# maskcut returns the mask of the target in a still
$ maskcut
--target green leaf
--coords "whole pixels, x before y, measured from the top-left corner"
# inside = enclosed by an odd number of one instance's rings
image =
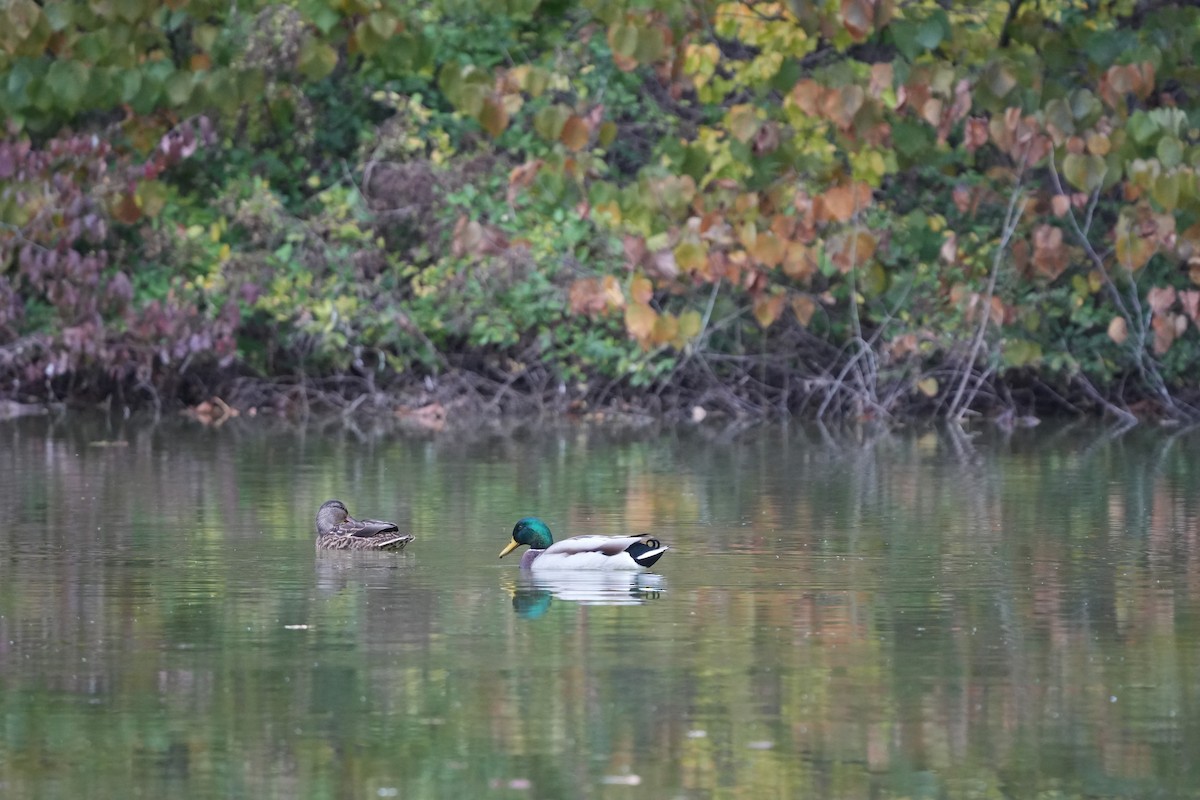
[[[1006,366],[1017,368],[1037,363],[1042,358],[1042,349],[1038,343],[1027,340],[1010,340],[1004,344],[1003,353],[1003,360]]]
[[[57,32],[65,29],[76,22],[76,4],[68,2],[49,2],[41,9],[52,30]]]
[[[655,62],[661,57],[665,49],[665,44],[662,31],[656,27],[644,27],[637,31],[637,42],[634,56],[639,63],[646,64]]]
[[[1072,185],[1081,190],[1090,191],[1100,187],[1104,180],[1107,165],[1101,156],[1072,153],[1066,156],[1063,161],[1063,174]]]
[[[916,33],[916,41],[924,50],[932,50],[939,46],[943,40],[950,32],[948,19],[944,13],[939,11],[919,23]]]
[[[1070,135],[1075,132],[1075,120],[1067,101],[1061,98],[1056,98],[1047,103],[1044,110],[1044,120],[1048,125],[1052,125],[1065,134]]]
[[[121,103],[131,103],[138,94],[141,88],[142,82],[142,76],[140,72],[136,70],[122,70],[116,78],[117,92]]]
[[[912,61],[920,54],[922,49],[917,40],[918,29],[916,23],[900,20],[896,20],[887,29],[896,47],[907,60]]]
[[[72,112],[78,111],[86,90],[88,78],[87,68],[81,63],[73,60],[60,59],[55,61],[50,67],[46,79],[46,85],[65,110]]]
[[[609,38],[610,44],[614,52],[627,58],[633,58],[637,50],[639,41],[639,31],[637,27],[631,24],[619,23],[610,30]]]
[[[1181,186],[1181,177],[1179,171],[1159,175],[1151,186],[1151,195],[1155,202],[1168,212],[1174,211],[1179,201]]]
[[[1157,156],[1163,167],[1169,169],[1178,166],[1183,161],[1183,145],[1179,140],[1172,136],[1164,136],[1158,143],[1156,150]]]
[[[310,80],[317,81],[329,75],[337,65],[338,57],[336,50],[329,45],[312,37],[307,37],[302,43],[299,51],[297,64],[301,73]]]
[[[147,4],[142,0],[113,0],[115,11],[117,16],[122,19],[131,24],[138,22],[148,11]]]
[[[219,36],[220,30],[217,26],[201,24],[196,26],[193,32],[193,40],[196,45],[201,51],[206,52],[211,51]]]
[[[304,18],[312,23],[322,34],[327,34],[341,21],[341,16],[338,12],[339,3],[335,0],[301,0],[299,8]]]
[[[194,84],[194,74],[189,71],[176,71],[168,77],[164,83],[164,87],[168,102],[175,108],[182,107],[190,98]]]
[[[1145,145],[1161,132],[1160,127],[1144,110],[1138,110],[1132,114],[1126,126],[1128,132],[1136,144]]]
[[[1103,112],[1103,106],[1099,98],[1087,89],[1078,89],[1071,93],[1069,97],[1071,113],[1078,122],[1085,125],[1089,124]]]
[[[985,69],[983,78],[988,89],[995,97],[1002,98],[1009,94],[1017,85],[1017,80],[1013,75],[1008,66],[999,61],[994,61]]]
[[[25,107],[29,102],[28,89],[35,76],[31,69],[29,61],[23,59],[16,62],[10,70],[6,84],[7,92],[16,108]]]
[[[552,142],[557,141],[566,122],[571,117],[571,111],[566,105],[558,104],[540,109],[534,116],[534,130],[545,139]]]

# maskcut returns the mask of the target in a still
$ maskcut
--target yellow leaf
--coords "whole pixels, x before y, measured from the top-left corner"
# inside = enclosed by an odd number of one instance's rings
[[[625,304],[625,298],[617,279],[613,276],[609,275],[604,278],[602,284],[605,297],[607,304],[614,308],[623,308]]]
[[[780,316],[784,307],[784,298],[779,295],[761,295],[754,300],[753,307],[753,313],[756,319],[763,328],[770,327]]]
[[[753,139],[758,132],[761,124],[755,106],[748,104],[740,104],[732,107],[727,114],[727,124],[732,135],[741,142],[746,143]]]
[[[654,345],[660,345],[673,342],[677,338],[679,326],[678,320],[675,316],[668,313],[664,313],[659,315],[654,324],[650,342]]]
[[[932,398],[936,396],[938,392],[939,386],[938,382],[936,378],[931,377],[918,381],[917,387],[920,392],[927,397]]]
[[[625,312],[625,322],[627,331],[635,338],[644,344],[647,343],[654,329],[658,314],[647,305],[635,302],[627,306]]]
[[[786,249],[787,243],[770,231],[765,231],[757,234],[753,243],[748,249],[752,257],[765,266],[770,267],[778,266],[782,262]]]
[[[637,304],[648,304],[653,292],[653,287],[651,281],[646,277],[642,275],[636,275],[631,279],[629,292],[632,300]]]
[[[607,120],[600,125],[598,136],[598,143],[603,147],[609,147],[616,138],[618,131],[616,124],[612,120]]]
[[[799,280],[806,280],[812,276],[816,270],[817,265],[816,260],[809,247],[799,242],[792,242],[788,243],[782,266],[784,272],[788,277]]]
[[[688,242],[684,241],[674,248],[674,256],[676,264],[683,271],[690,272],[702,269],[707,263],[707,249],[701,242]]]
[[[692,310],[680,315],[678,319],[678,329],[679,337],[684,341],[689,340],[695,337],[700,333],[702,321],[700,313],[696,311]]]

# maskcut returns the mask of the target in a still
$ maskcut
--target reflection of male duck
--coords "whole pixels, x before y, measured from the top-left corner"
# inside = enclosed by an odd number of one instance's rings
[[[523,617],[533,619],[542,616],[549,608],[553,598],[583,605],[640,605],[651,599],[657,599],[667,586],[662,575],[632,572],[560,571],[543,569],[529,574],[523,574],[512,590],[514,612]]]
[[[537,517],[527,517],[518,521],[513,529],[511,542],[499,553],[501,558],[521,545],[528,545],[530,549],[521,557],[520,568],[539,570],[639,570],[653,566],[669,548],[651,535],[611,536],[589,535],[573,537],[555,543],[547,524]]]

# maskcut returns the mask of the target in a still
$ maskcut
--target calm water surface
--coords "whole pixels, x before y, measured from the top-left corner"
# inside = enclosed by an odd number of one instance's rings
[[[1047,426],[1010,436],[927,433],[865,437],[793,428],[624,434],[575,428],[490,436],[412,438],[271,430],[265,422],[209,431],[178,421],[141,425],[72,418],[0,422],[0,790],[1,797],[374,798],[637,798],[1200,797],[1200,433]],[[653,574],[542,581],[520,574],[514,558],[496,560],[517,517],[541,514],[559,535],[651,530],[674,546]],[[358,515],[396,519],[419,538],[402,554],[314,553],[311,526],[318,504],[339,497]]]

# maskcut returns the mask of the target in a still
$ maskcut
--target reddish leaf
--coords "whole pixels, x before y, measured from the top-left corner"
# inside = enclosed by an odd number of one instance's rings
[[[1164,287],[1154,287],[1150,288],[1147,294],[1147,301],[1152,313],[1157,315],[1165,313],[1175,303],[1176,297],[1176,291],[1174,287],[1168,286]]]
[[[590,138],[590,128],[584,119],[577,115],[571,115],[564,124],[560,136],[560,141],[570,149],[574,151],[579,151],[587,145]]]
[[[1177,336],[1176,315],[1170,314],[1154,316],[1151,321],[1151,326],[1154,333],[1154,344],[1153,349],[1156,355],[1164,355],[1170,348]]]
[[[1200,327],[1200,291],[1194,290],[1181,290],[1178,294],[1180,303],[1187,317]]]
[[[1041,275],[1052,281],[1058,277],[1067,267],[1069,263],[1069,254],[1063,242],[1063,234],[1061,228],[1044,224],[1037,227],[1034,232],[1034,244],[1033,265]]]
[[[988,125],[987,121],[981,118],[972,118],[967,120],[965,127],[964,136],[965,145],[968,152],[973,152],[988,142]]]
[[[1111,340],[1117,344],[1121,344],[1128,338],[1128,330],[1126,320],[1122,317],[1113,317],[1107,328],[1107,334]]]
[[[544,163],[542,159],[537,159],[514,168],[509,173],[509,183],[506,196],[509,204],[514,204],[517,194],[531,184],[540,170]]]
[[[841,14],[843,25],[852,38],[860,42],[871,33],[873,25],[873,3],[868,0],[841,0]]]

